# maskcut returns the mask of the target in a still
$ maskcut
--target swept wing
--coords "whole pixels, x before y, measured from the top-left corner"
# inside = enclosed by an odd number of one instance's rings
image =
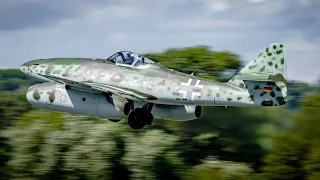
[[[142,101],[155,100],[158,98],[154,96],[147,94],[131,89],[119,87],[113,85],[109,85],[105,84],[92,82],[86,81],[78,82],[70,80],[67,80],[57,77],[45,75],[44,77],[60,83],[68,85],[73,88],[77,89],[90,90],[95,90],[105,92],[107,92],[118,95],[131,100]]]

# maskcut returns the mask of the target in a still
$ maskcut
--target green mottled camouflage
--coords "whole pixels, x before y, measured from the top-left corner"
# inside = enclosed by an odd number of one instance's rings
[[[152,102],[158,104],[185,105],[218,106],[262,106],[264,101],[272,102],[272,106],[282,105],[286,103],[287,91],[286,80],[284,75],[286,66],[284,56],[283,44],[274,43],[270,45],[246,66],[235,76],[226,83],[218,82],[202,78],[172,70],[157,64],[151,64],[135,67],[127,67],[111,63],[103,59],[73,58],[55,58],[30,61],[21,66],[21,70],[25,73],[29,75],[45,81],[49,79],[62,83],[68,84],[72,87],[87,90],[92,90],[109,92],[117,94],[129,99],[148,102]],[[267,93],[263,91],[264,87],[272,88],[272,92]],[[50,102],[54,101],[53,95],[51,97]]]

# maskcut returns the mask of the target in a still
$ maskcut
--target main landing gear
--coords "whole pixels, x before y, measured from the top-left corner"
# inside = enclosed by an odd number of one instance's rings
[[[147,103],[141,108],[137,108],[131,111],[128,116],[128,125],[133,129],[140,129],[147,125],[151,125],[153,121],[153,116],[151,112],[152,108],[154,104],[151,104]]]

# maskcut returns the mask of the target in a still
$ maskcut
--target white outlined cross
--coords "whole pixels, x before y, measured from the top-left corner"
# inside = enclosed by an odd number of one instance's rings
[[[198,97],[201,96],[201,92],[192,92],[191,97],[191,101],[195,101],[194,100],[197,95]],[[183,99],[186,99],[187,97],[188,91],[186,90],[181,90],[181,89],[177,92],[183,95]],[[190,78],[187,83],[182,82],[181,85],[183,86],[190,87],[191,83],[192,83],[193,79]],[[203,87],[203,85],[200,85],[200,80],[197,80],[195,84],[195,88],[197,88],[202,89]]]

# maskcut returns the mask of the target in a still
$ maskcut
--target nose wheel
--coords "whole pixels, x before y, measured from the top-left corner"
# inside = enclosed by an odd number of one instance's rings
[[[130,112],[128,116],[128,125],[133,129],[141,129],[147,125],[151,125],[153,121],[153,116],[151,112],[153,105],[153,104],[146,103],[142,108],[137,108]]]

